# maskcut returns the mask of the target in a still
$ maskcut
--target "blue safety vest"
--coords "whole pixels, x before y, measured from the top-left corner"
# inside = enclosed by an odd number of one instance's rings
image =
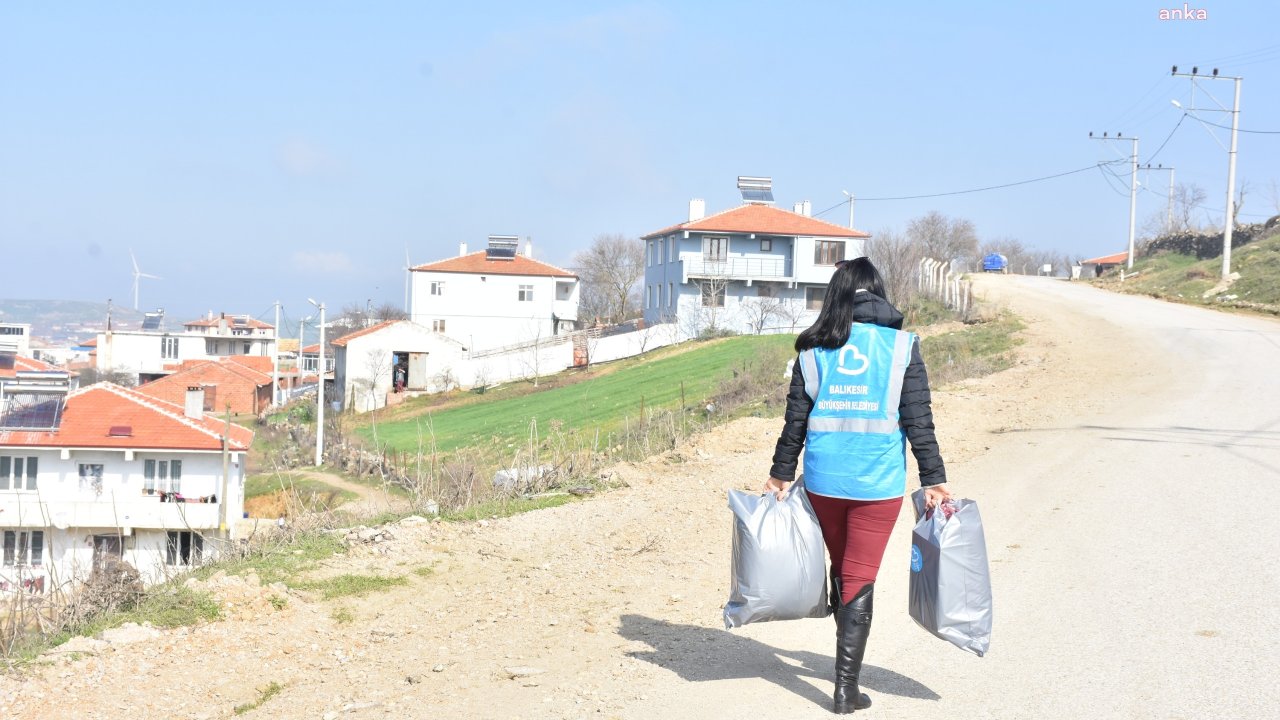
[[[871,324],[854,323],[847,344],[837,349],[815,348],[800,352],[799,358],[807,395],[813,402],[808,421],[803,467],[805,487],[811,492],[825,496],[860,500],[880,500],[903,496],[906,484],[906,437],[899,423],[899,402],[915,336],[910,333]]]

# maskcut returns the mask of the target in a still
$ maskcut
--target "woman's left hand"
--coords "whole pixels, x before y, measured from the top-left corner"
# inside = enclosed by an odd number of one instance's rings
[[[943,503],[952,499],[952,496],[945,483],[924,487],[925,491],[926,509],[930,509],[938,506]]]
[[[770,477],[766,482],[764,488],[764,492],[769,492],[773,493],[776,499],[780,501],[786,498],[790,486],[793,482]]]

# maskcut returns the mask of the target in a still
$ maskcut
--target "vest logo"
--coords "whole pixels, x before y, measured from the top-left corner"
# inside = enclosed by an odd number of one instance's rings
[[[923,560],[922,555],[917,545],[913,544],[911,550],[911,572],[921,572],[923,565]]]
[[[869,358],[861,353],[857,347],[852,345],[846,345],[841,349],[836,370],[838,373],[846,375],[859,375],[866,372],[869,366]],[[849,354],[853,354],[853,361],[847,367],[846,359]]]

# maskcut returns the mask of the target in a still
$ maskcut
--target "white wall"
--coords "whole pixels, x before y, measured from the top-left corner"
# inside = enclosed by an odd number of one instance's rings
[[[126,544],[125,559],[152,581],[159,578],[154,569],[163,565],[167,530],[205,532],[207,554],[227,544],[215,542],[225,503],[232,529],[243,513],[244,473],[242,453],[230,453],[228,493],[221,498],[222,457],[219,452],[91,450],[71,449],[63,460],[61,448],[27,448],[2,446],[0,455],[38,458],[37,491],[0,491],[0,530],[45,532],[44,565],[31,568],[0,567],[0,579],[44,574],[52,582],[75,577],[83,581],[92,562],[92,535],[130,533],[136,539]],[[219,494],[220,503],[160,502],[159,495],[144,495],[144,460],[182,460],[182,476],[177,490],[189,498]],[[79,470],[79,463],[104,465],[101,494],[80,484]],[[131,557],[129,547],[134,547],[137,554]]]
[[[538,339],[547,339],[558,334],[552,324],[552,315],[567,321],[577,320],[579,285],[575,279],[554,277],[414,271],[413,276],[412,321],[432,330],[434,320],[445,320],[445,333],[473,352]],[[519,301],[520,285],[533,285],[533,300]],[[430,295],[432,282],[444,282],[443,295]],[[569,292],[557,294],[557,282],[571,284]]]
[[[363,412],[385,406],[386,396],[393,388],[393,352],[417,352],[426,353],[427,392],[436,392],[446,389],[441,385],[443,373],[458,365],[463,356],[462,348],[454,341],[409,322],[403,322],[351,340],[345,346],[337,349],[338,354],[334,382],[345,409]],[[378,358],[378,368],[371,367],[371,352]],[[371,392],[370,381],[374,383]]]
[[[258,336],[228,337],[181,332],[163,333],[132,331],[115,331],[97,334],[97,370],[149,374],[166,372],[165,368],[189,360],[203,360],[232,355],[270,356],[275,347],[275,338]],[[178,340],[177,358],[162,357],[162,339],[167,337]],[[209,353],[206,339],[214,342],[213,353]],[[245,342],[250,343],[250,352],[242,352]]]

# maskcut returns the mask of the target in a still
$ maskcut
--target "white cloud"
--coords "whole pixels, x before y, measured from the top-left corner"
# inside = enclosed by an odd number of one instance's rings
[[[354,269],[354,265],[344,252],[309,251],[295,251],[291,257],[291,265],[294,270],[301,273],[328,274],[351,273]]]

